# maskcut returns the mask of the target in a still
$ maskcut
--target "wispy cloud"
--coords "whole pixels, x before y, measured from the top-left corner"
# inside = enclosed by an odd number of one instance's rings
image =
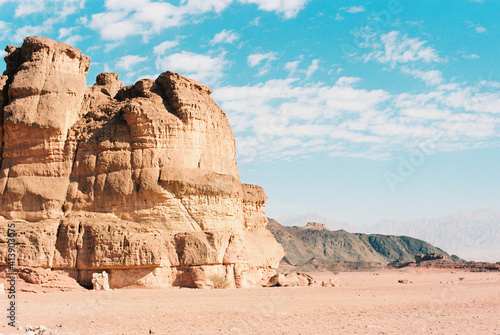
[[[468,59],[479,59],[480,57],[479,55],[472,53],[474,54],[471,54],[463,55],[463,58]]]
[[[305,73],[307,78],[310,78],[319,68],[319,59],[314,59],[311,64],[307,69]]]
[[[147,61],[148,59],[147,57],[143,57],[136,55],[126,55],[117,60],[116,65],[115,63],[116,68],[128,71],[132,70],[136,64]]]
[[[243,3],[256,4],[260,10],[269,11],[274,11],[282,15],[284,18],[289,19],[296,17],[299,12],[304,9],[306,5],[310,0],[238,0]]]
[[[474,29],[475,32],[481,34],[487,32],[487,29],[484,27],[469,20],[466,20],[465,22],[469,28]]]
[[[402,72],[408,74],[412,75],[414,78],[419,79],[423,81],[427,84],[432,86],[442,84],[443,82],[442,72],[438,70],[434,70],[424,71],[416,69],[411,69],[405,66],[404,65],[401,69]]]
[[[260,65],[258,76],[261,76],[265,74],[269,71],[271,62],[277,59],[277,53],[275,52],[269,52],[267,53],[258,53],[252,54],[247,57],[247,62],[250,67],[255,67],[259,65]]]
[[[65,18],[69,15],[76,13],[80,9],[84,8],[86,0],[18,0],[16,1],[12,0],[2,1],[5,2],[16,2],[16,8],[14,14],[16,18],[22,17],[26,17],[32,15],[38,15],[42,13],[46,13],[59,18]]]
[[[487,29],[481,26],[477,26],[476,28],[475,26],[475,31],[478,33],[484,33],[488,30]]]
[[[184,0],[177,6],[167,2],[150,0],[133,1],[129,0],[109,0],[105,2],[106,11],[99,13],[93,14],[87,24],[89,28],[97,30],[102,38],[106,40],[124,39],[129,36],[141,36],[146,40],[168,28],[177,27],[192,22],[191,18],[195,18],[211,12],[220,13],[235,1],[233,0]],[[257,4],[260,10],[276,12],[288,20],[294,17],[305,7],[309,0],[237,0],[243,4]]]
[[[165,54],[166,51],[177,46],[179,44],[178,41],[173,41],[167,40],[154,47],[153,52],[157,55],[161,55]]]
[[[258,156],[259,160],[287,159],[306,156],[316,151],[335,156],[363,157],[373,159],[391,158],[401,150],[410,150],[417,144],[432,141],[439,135],[439,145],[436,151],[454,151],[500,144],[495,131],[500,125],[500,113],[497,107],[500,102],[500,92],[490,93],[480,84],[468,86],[445,83],[440,72],[422,71],[406,69],[408,73],[433,85],[427,93],[414,94],[410,93],[391,94],[384,90],[368,90],[356,87],[362,82],[360,78],[342,77],[332,86],[319,83],[300,84],[296,79],[269,80],[258,85],[237,87],[233,86],[220,87],[214,90],[213,97],[227,113],[236,135],[239,160],[244,163],[252,162]]]
[[[156,62],[156,67],[159,72],[163,72],[169,70],[175,71],[200,82],[212,85],[216,83],[223,75],[224,69],[227,63],[225,59],[225,54],[221,54],[217,56],[213,57],[186,51],[181,52],[158,58]]]
[[[231,30],[227,31],[229,30],[224,29],[219,34],[218,32],[210,42],[213,46],[215,44],[226,43],[230,44],[239,39],[240,35],[237,33]]]
[[[363,6],[360,5],[358,6],[343,7],[339,9],[341,10],[348,13],[357,13],[364,12],[365,10],[365,8]]]
[[[297,61],[293,61],[285,63],[284,68],[286,70],[292,75],[297,71],[298,66],[300,62],[298,59]]]
[[[364,55],[364,61],[367,62],[373,60],[382,63],[386,63],[393,67],[399,63],[408,63],[421,61],[427,63],[438,62],[444,62],[445,60],[440,57],[435,49],[426,45],[426,41],[422,41],[418,38],[411,38],[406,35],[402,35],[399,31],[392,31],[385,34],[381,34],[376,40],[372,40],[362,46],[374,50]]]
[[[24,26],[17,29],[16,29],[15,33],[12,37],[13,41],[18,43],[23,41],[25,37],[30,36],[37,36],[42,35],[47,32],[51,30],[51,25],[47,24],[48,25],[32,26]]]
[[[258,65],[262,62],[268,60],[276,60],[276,53],[274,52],[267,52],[269,53],[261,54],[263,53],[258,53],[252,54],[247,57],[248,64],[252,67],[254,67]]]

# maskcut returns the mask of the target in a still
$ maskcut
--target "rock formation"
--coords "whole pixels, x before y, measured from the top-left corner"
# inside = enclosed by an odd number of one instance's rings
[[[235,154],[235,140],[226,116],[210,97],[211,88],[173,72],[162,73],[156,80],[145,79],[125,88],[115,73],[101,73],[92,87],[86,87],[86,76],[90,61],[77,48],[45,38],[28,37],[21,47],[7,46],[7,68],[0,82],[0,265],[7,266],[7,229],[9,223],[15,223],[18,267],[42,268],[65,271],[83,285],[91,286],[93,273],[108,271],[111,289],[132,285],[155,287],[181,286],[194,287],[210,287],[210,275],[224,276],[235,287],[252,286],[273,276],[284,251],[267,229],[264,204],[267,199],[262,187],[240,183]]]
[[[307,222],[306,226],[305,227],[306,229],[321,230],[325,230],[326,228],[324,224],[316,222]]]

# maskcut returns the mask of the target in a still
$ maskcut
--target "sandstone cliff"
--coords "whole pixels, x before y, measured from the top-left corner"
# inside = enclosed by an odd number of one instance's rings
[[[90,61],[76,48],[44,38],[28,37],[21,47],[7,46],[7,69],[0,80],[0,265],[7,266],[7,224],[15,221],[17,234],[17,266],[63,270],[84,285],[89,285],[93,273],[107,270],[112,288],[134,285],[158,287],[171,286],[206,287],[211,285],[209,277],[215,274],[224,277],[237,287],[251,286],[273,275],[284,251],[266,228],[267,220],[264,213],[265,194],[262,187],[240,183],[235,156],[235,139],[225,114],[210,97],[211,88],[172,72],[165,72],[155,80],[142,80],[125,88],[114,73],[101,73],[93,87],[86,87],[86,76]]]

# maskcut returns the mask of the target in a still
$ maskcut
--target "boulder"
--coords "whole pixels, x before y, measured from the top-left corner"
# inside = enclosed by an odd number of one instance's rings
[[[299,272],[294,272],[292,273],[280,273],[275,275],[269,279],[267,286],[270,287],[285,287],[306,286],[314,286],[315,284],[314,278],[305,273]]]
[[[110,291],[108,274],[104,271],[101,273],[94,273],[92,277],[93,290],[98,291],[102,290],[106,291]]]

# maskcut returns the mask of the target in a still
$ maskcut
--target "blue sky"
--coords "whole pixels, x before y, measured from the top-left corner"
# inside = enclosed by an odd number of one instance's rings
[[[485,208],[500,209],[500,77],[498,60],[500,53],[499,0],[418,1],[228,0],[191,0],[169,1],[147,0],[66,1],[46,0],[0,0],[0,43],[21,45],[24,37],[37,34],[74,45],[92,58],[87,83],[91,86],[101,71],[117,72],[126,86],[144,77],[154,78],[166,69],[179,72],[212,87],[214,99],[227,113],[237,140],[238,160],[242,182],[263,185],[268,195],[267,212],[269,216],[314,213],[353,224],[371,224],[385,218],[405,219],[436,216]]]

